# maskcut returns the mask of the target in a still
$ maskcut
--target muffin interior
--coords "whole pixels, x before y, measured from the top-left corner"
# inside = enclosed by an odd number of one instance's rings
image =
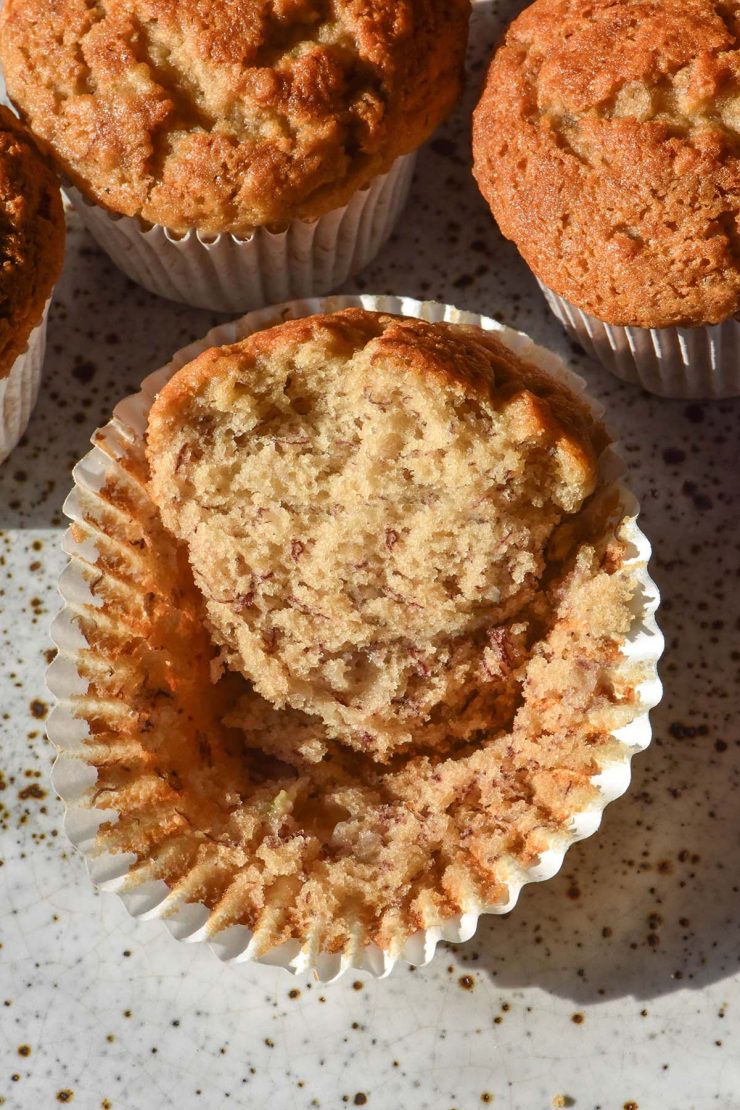
[[[114,546],[98,560],[93,593],[111,622],[105,627],[96,611],[80,624],[91,646],[82,663],[91,685],[77,710],[91,725],[84,758],[99,771],[89,804],[119,814],[98,833],[98,850],[135,853],[128,884],[163,878],[182,901],[203,903],[211,910],[210,931],[245,923],[257,934],[262,951],[291,938],[315,937],[324,951],[342,951],[358,936],[392,950],[413,932],[471,907],[505,902],[512,866],[529,867],[578,812],[598,796],[590,778],[618,748],[612,734],[634,711],[633,683],[618,672],[619,643],[631,624],[630,603],[634,586],[623,567],[624,547],[609,531],[598,543],[580,542],[569,552],[540,607],[541,638],[530,644],[516,674],[517,697],[509,719],[442,754],[426,751],[399,756],[386,766],[331,740],[320,721],[292,709],[275,710],[240,676],[220,669],[205,629],[202,603],[183,552],[139,499],[133,510],[144,524],[145,548],[134,546],[127,526],[125,564]],[[125,509],[130,491],[110,486],[103,495]]]
[[[536,597],[548,565],[548,548],[558,527],[579,509],[595,485],[594,434],[585,416],[577,432],[558,418],[558,405],[532,392],[526,370],[482,341],[482,333],[353,310],[271,329],[236,345],[211,351],[177,374],[154,402],[148,432],[153,494],[165,524],[186,546],[225,664],[241,671],[269,701],[320,714],[333,736],[382,760],[408,744],[446,740],[451,715],[460,733],[508,709],[506,681],[526,642],[527,609]]]

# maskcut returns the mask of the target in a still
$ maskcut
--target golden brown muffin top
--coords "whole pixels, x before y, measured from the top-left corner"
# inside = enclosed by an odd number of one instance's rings
[[[184,231],[247,233],[254,226],[278,223],[294,217],[312,218],[347,202],[351,194],[388,169],[395,158],[419,146],[448,112],[459,94],[469,12],[468,0],[244,0],[106,0],[92,4],[85,0],[8,0],[3,11],[0,47],[10,95],[37,134],[48,144],[62,170],[86,195],[112,211]]]
[[[548,286],[584,310],[609,323],[647,327],[713,324],[740,311],[740,2],[728,0],[537,0],[514,21],[494,58],[474,122],[475,175],[505,236],[512,239],[536,275]]]
[[[8,375],[16,358],[23,350],[34,327],[40,322],[45,304],[61,269],[64,249],[65,225],[58,182],[52,171],[43,160],[30,137],[13,114],[0,105],[0,380]]]

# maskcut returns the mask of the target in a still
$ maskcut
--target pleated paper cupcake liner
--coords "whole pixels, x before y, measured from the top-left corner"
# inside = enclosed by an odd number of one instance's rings
[[[656,668],[664,643],[654,618],[660,597],[647,569],[651,546],[636,524],[637,501],[618,480],[623,468],[617,452],[609,447],[601,460],[602,481],[617,492],[624,517],[617,534],[626,544],[635,587],[633,598],[634,622],[623,646],[619,667],[638,677],[634,718],[613,734],[614,754],[605,757],[591,783],[596,791],[593,803],[573,813],[567,828],[552,831],[534,866],[523,867],[514,856],[498,863],[503,893],[495,905],[482,904],[471,896],[458,913],[381,948],[357,929],[342,952],[323,951],[316,935],[298,936],[265,951],[262,937],[243,924],[213,925],[212,912],[184,889],[173,890],[161,879],[143,882],[130,874],[139,857],[132,853],[103,851],[98,830],[113,818],[110,809],[96,807],[98,774],[88,721],[106,714],[126,713],[126,704],[115,698],[105,704],[88,693],[95,676],[113,670],[99,643],[126,642],[130,630],[117,614],[147,610],[136,566],[142,544],[122,545],[121,535],[140,535],[153,511],[145,486],[144,436],[149,409],[158,391],[176,371],[208,347],[229,343],[286,319],[355,306],[425,319],[477,325],[493,332],[516,353],[559,378],[584,397],[584,384],[551,353],[537,347],[525,336],[494,321],[447,306],[391,296],[338,297],[304,300],[255,312],[218,328],[174,356],[172,362],[143,381],[141,392],[119,403],[110,422],[94,438],[95,446],[74,469],[74,488],[64,505],[72,523],[63,543],[70,560],[59,583],[64,605],[51,630],[59,652],[47,675],[56,704],[48,721],[48,735],[59,752],[53,775],[54,786],[66,805],[65,828],[71,840],[86,859],[91,878],[101,889],[118,892],[133,916],[162,919],[178,940],[207,942],[223,961],[255,960],[297,972],[313,971],[321,980],[333,980],[349,968],[363,969],[378,977],[387,975],[399,959],[419,966],[430,962],[439,941],[464,942],[474,934],[480,914],[508,914],[525,884],[550,878],[558,872],[569,845],[597,831],[605,805],[625,792],[630,782],[630,758],[651,742],[649,711],[662,697]],[[112,613],[102,600],[100,584],[105,575],[111,579],[102,593],[116,598]],[[130,495],[106,495],[107,490],[131,490]]]
[[[193,230],[181,236],[161,226],[145,225],[140,219],[114,215],[85,198],[73,185],[64,188],[83,222],[102,249],[128,277],[150,291],[168,299],[211,310],[231,313],[244,312],[297,297],[309,297],[330,292],[368,265],[389,238],[408,199],[417,153],[413,152],[397,159],[387,173],[374,179],[366,188],[357,191],[346,206],[333,210],[312,221],[294,219],[280,232],[256,227],[248,238],[225,234],[208,237]]]
[[[45,353],[47,320],[50,301],[47,301],[41,320],[31,332],[25,349],[16,359],[8,375],[0,381],[0,464],[8,457],[25,431],[38,396]]]
[[[667,398],[698,399],[720,399],[740,396],[740,321],[731,318],[718,325],[686,328],[654,328],[624,327],[607,324],[584,312],[539,282],[550,308],[572,338],[578,342],[589,355],[620,379],[640,386],[647,391]]]

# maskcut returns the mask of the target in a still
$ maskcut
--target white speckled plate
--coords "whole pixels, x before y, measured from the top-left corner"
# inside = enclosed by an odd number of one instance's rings
[[[353,972],[329,988],[255,963],[222,964],[204,944],[178,944],[160,922],[131,918],[120,899],[98,893],[63,832],[63,806],[49,790],[50,746],[44,735],[49,620],[59,606],[57,582],[64,565],[61,506],[70,486],[69,472],[120,398],[137,390],[144,376],[220,319],[157,299],[128,283],[70,213],[67,258],[51,309],[43,382],[27,433],[0,472],[0,782],[0,1007],[0,1093],[8,1110],[70,1105],[71,1110],[229,1110],[237,1107],[308,1110],[365,1106],[365,1110],[545,1110],[565,1106],[577,1110],[736,1110],[740,1088],[740,919],[736,876],[740,873],[740,667],[736,643],[740,626],[740,498],[737,484],[740,402],[692,404],[662,400],[616,379],[569,342],[521,259],[499,234],[470,174],[469,120],[490,51],[524,0],[484,0],[474,8],[465,101],[421,153],[411,199],[397,232],[371,267],[342,291],[383,289],[446,302],[498,318],[553,350],[588,380],[589,391],[606,404],[654,552],[651,567],[661,592],[660,623],[666,637],[663,701],[651,715],[655,739],[632,767],[633,785],[617,805],[607,807],[599,834],[571,848],[557,877],[525,888],[514,914],[481,919],[467,944],[441,947],[423,972],[401,964],[386,981]]]

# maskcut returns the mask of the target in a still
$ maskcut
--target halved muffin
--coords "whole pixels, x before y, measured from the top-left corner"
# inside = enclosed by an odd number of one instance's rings
[[[651,617],[657,599],[645,571],[647,544],[634,524],[635,501],[614,479],[603,434],[550,356],[503,328],[500,341],[473,328],[419,324],[386,315],[350,312],[286,327],[292,362],[312,361],[315,374],[338,343],[344,370],[326,396],[344,412],[343,394],[365,365],[350,352],[394,336],[393,351],[426,343],[456,352],[444,375],[401,362],[383,383],[386,401],[401,386],[414,398],[451,390],[442,407],[455,400],[473,458],[480,437],[473,428],[490,428],[520,404],[551,418],[524,422],[546,449],[533,474],[552,479],[534,494],[547,514],[561,515],[545,546],[540,580],[518,596],[515,622],[509,613],[479,645],[486,659],[492,700],[479,703],[477,727],[464,730],[465,704],[415,726],[409,743],[381,753],[346,744],[351,732],[328,728],[319,715],[265,701],[247,676],[237,647],[225,649],[186,543],[166,528],[151,491],[174,489],[165,466],[184,468],[195,479],[198,451],[213,454],[220,442],[224,463],[257,434],[226,449],[235,412],[249,413],[262,392],[280,400],[283,416],[262,409],[263,451],[276,420],[305,419],[319,405],[317,392],[274,391],[276,331],[236,350],[266,353],[262,387],[245,359],[249,387],[240,392],[213,376],[226,401],[217,420],[211,407],[198,436],[180,426],[193,389],[219,361],[196,360],[154,412],[147,460],[142,426],[163,374],[121,405],[76,473],[76,488],[65,509],[75,520],[67,543],[73,561],[61,584],[68,605],[54,632],[61,654],[49,677],[60,702],[50,720],[50,736],[61,749],[55,782],[69,804],[68,829],[90,860],[93,878],[132,897],[131,908],[167,918],[178,936],[214,940],[225,958],[257,958],[331,977],[350,964],[384,974],[399,956],[416,963],[430,959],[437,940],[469,938],[479,913],[510,910],[523,883],[552,874],[570,842],[595,830],[604,805],[626,788],[629,757],[650,740],[647,710],[660,696],[654,668],[661,642]],[[307,447],[293,431],[272,445],[274,470],[297,467],[289,452]],[[215,332],[213,342],[266,324],[262,313]],[[418,466],[436,490],[445,469],[418,456]],[[573,508],[555,512],[545,494],[568,489]],[[231,479],[241,467],[227,473],[219,497],[250,489]],[[390,545],[370,543],[376,576]],[[369,402],[366,445],[380,442]],[[167,503],[163,511],[177,521],[181,509]],[[419,312],[441,314],[441,306],[419,306]],[[233,346],[223,353],[233,368]]]
[[[242,671],[265,699],[320,715],[331,735],[382,760],[410,745],[433,747],[510,717],[512,676],[528,640],[521,614],[539,594],[555,535],[595,489],[597,456],[605,434],[581,401],[479,329],[437,324],[352,309],[282,324],[237,343],[207,351],[171,378],[151,409],[148,431],[151,489],[165,525],[185,544],[225,665]]]
[[[289,708],[279,710],[261,697],[241,674],[224,668],[209,635],[206,605],[192,578],[185,547],[164,529],[146,492],[144,460],[125,455],[99,494],[84,496],[77,539],[93,537],[99,554],[84,572],[93,599],[76,610],[75,621],[87,644],[74,661],[85,691],[70,702],[75,718],[85,720],[89,733],[77,757],[96,768],[97,778],[81,800],[101,815],[91,856],[132,854],[123,888],[132,891],[153,880],[164,880],[170,892],[161,912],[194,902],[207,907],[207,937],[239,924],[254,934],[248,950],[258,957],[289,941],[297,952],[361,954],[376,944],[393,960],[414,934],[466,914],[507,905],[523,874],[554,846],[571,838],[574,815],[604,802],[592,777],[625,755],[614,733],[637,715],[640,668],[626,663],[623,646],[639,606],[639,572],[629,560],[629,543],[619,535],[625,508],[611,493],[565,535],[536,601],[526,609],[527,634],[511,683],[516,692],[507,717],[493,719],[464,742],[451,742],[444,750],[410,751],[385,765],[332,739],[320,718]]]

